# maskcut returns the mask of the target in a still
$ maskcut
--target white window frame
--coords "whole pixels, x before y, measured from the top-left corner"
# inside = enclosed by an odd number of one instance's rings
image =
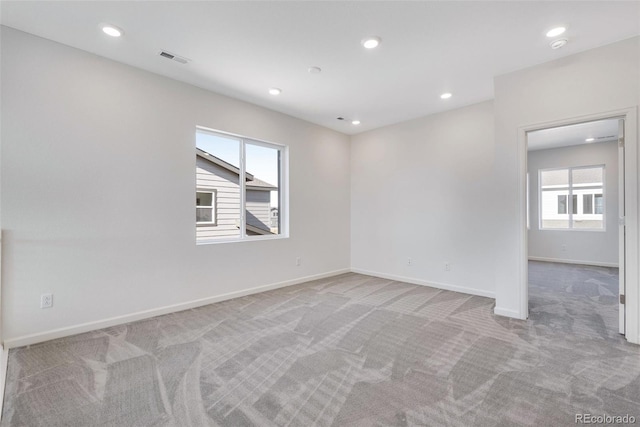
[[[575,231],[602,232],[606,232],[606,201],[605,196],[606,176],[605,178],[606,169],[604,164],[598,164],[594,165],[540,169],[538,171],[538,196],[539,200],[538,207],[538,229],[542,231]],[[543,227],[543,199],[542,176],[543,172],[552,171],[558,171],[561,170],[566,170],[568,174],[568,182],[567,186],[568,190],[566,197],[566,207],[569,227],[565,228],[561,228]],[[588,215],[602,215],[602,224],[602,228],[577,228],[573,227],[573,215],[585,215],[582,213],[583,207],[583,197],[587,194],[580,192],[575,194],[573,190],[589,190],[589,187],[578,187],[574,188],[572,171],[582,169],[592,169],[594,168],[602,168],[602,188],[593,189],[592,198],[592,204],[593,212],[595,212],[595,195],[602,195],[603,203],[602,210],[602,214],[597,214],[593,213]],[[576,195],[577,202],[575,207],[573,199]]]
[[[196,245],[203,245],[236,242],[240,242],[283,239],[289,238],[289,147],[285,145],[258,139],[200,126],[196,126],[196,131],[195,135],[200,132],[239,140],[240,152],[239,160],[240,164],[239,182],[240,200],[240,232],[238,237],[234,237],[205,240],[196,240]],[[279,150],[280,154],[279,180],[278,185],[279,198],[278,202],[279,222],[279,233],[272,235],[247,235],[246,230],[246,180],[241,178],[245,176],[246,172],[245,146],[248,144],[260,146]],[[194,151],[196,146],[194,138]]]
[[[196,221],[196,226],[217,226],[217,189],[196,188],[196,199],[198,193],[210,193],[212,198],[210,206],[206,205],[198,205],[196,200],[196,210],[201,209],[211,208],[212,212],[212,221],[208,222],[209,221]]]

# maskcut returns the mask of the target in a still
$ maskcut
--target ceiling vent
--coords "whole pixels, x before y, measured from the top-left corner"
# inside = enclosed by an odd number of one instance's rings
[[[186,58],[171,53],[166,51],[161,51],[160,50],[159,55],[165,58],[178,62],[182,64],[186,64],[191,61],[190,60]]]

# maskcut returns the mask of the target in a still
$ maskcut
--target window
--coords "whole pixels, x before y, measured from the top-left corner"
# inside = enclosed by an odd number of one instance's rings
[[[567,195],[558,195],[558,214],[566,214],[567,212]]]
[[[604,213],[603,200],[603,195],[601,194],[595,194],[594,197],[595,210],[594,214],[602,214]]]
[[[196,243],[245,240],[286,236],[286,162],[287,148],[280,145],[214,131],[197,128],[196,136]]]
[[[540,229],[563,229],[604,230],[604,166],[586,166],[569,168],[543,170],[539,170],[540,196]]]
[[[586,214],[593,214],[593,199],[595,195],[596,194],[583,194],[583,213]]]
[[[210,190],[206,191],[196,191],[196,224],[201,225],[215,225],[215,212],[216,194],[216,190]]]

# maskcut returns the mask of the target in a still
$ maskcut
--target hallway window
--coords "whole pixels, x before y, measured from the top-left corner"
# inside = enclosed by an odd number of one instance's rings
[[[565,229],[604,230],[604,166],[584,166],[570,168],[539,170],[540,194],[540,229],[561,230]]]

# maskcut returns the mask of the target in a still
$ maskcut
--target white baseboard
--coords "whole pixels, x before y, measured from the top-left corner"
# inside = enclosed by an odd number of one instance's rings
[[[2,415],[5,389],[7,373],[8,363],[8,349],[0,345],[0,350],[1,354],[0,357],[0,421]]]
[[[508,309],[502,308],[497,306],[495,307],[494,308],[494,314],[496,315],[522,320],[526,320],[526,317],[522,315],[519,311]]]
[[[557,263],[573,264],[582,265],[592,266],[611,267],[618,268],[620,264],[616,263],[610,263],[593,261],[589,261],[573,260],[553,258],[541,257],[536,257],[530,256],[527,258],[531,261],[537,261]]]
[[[495,298],[495,293],[490,291],[466,287],[423,280],[414,278],[400,276],[378,272],[354,268],[352,268],[351,272],[392,280],[441,289],[446,290],[475,295],[492,298]]]
[[[56,329],[4,340],[5,350],[34,344],[55,339],[128,323],[170,313],[181,311],[231,299],[312,281],[351,272],[351,270],[347,268],[315,275],[302,277],[273,284],[265,285],[234,292],[209,297],[138,312]]]

